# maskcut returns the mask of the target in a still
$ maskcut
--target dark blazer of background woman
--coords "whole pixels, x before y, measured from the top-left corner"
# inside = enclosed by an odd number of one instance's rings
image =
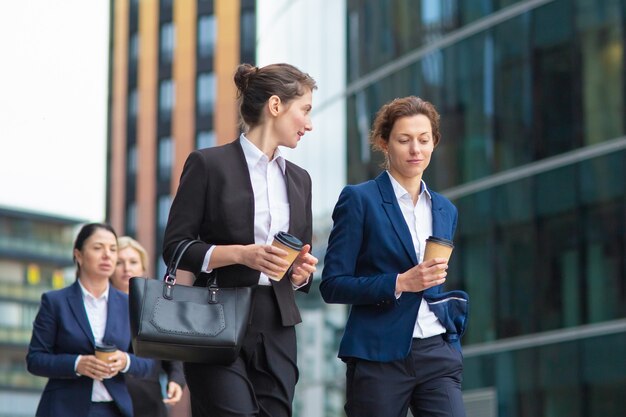
[[[142,378],[138,378],[128,375],[126,379],[126,385],[133,401],[133,405],[134,417],[148,416],[153,417],[168,417],[167,409],[163,401],[162,387],[160,380],[161,370],[166,373],[168,381],[174,381],[184,388],[185,384],[182,362],[178,361],[165,361],[155,360],[155,364],[150,374]]]

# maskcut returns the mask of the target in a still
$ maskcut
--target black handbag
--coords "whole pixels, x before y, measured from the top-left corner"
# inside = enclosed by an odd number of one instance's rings
[[[176,284],[176,273],[180,260],[187,249],[197,241],[182,241],[176,249],[165,274],[163,281],[138,277],[131,278],[129,288],[129,309],[133,351],[138,356],[169,360],[226,365],[232,363],[238,355],[249,324],[250,311],[252,299],[252,287],[218,288],[214,275],[207,287],[195,287]]]

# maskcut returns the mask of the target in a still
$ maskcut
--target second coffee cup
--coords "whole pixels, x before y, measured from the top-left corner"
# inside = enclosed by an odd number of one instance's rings
[[[101,344],[96,344],[95,351],[95,356],[99,359],[107,363],[109,363],[112,361],[109,358],[113,352],[117,351],[117,347],[115,345]]]
[[[274,246],[284,250],[288,253],[285,258],[289,264],[289,267],[283,273],[276,276],[267,276],[271,279],[277,281],[281,280],[284,276],[286,272],[295,260],[299,254],[303,246],[303,244],[299,239],[292,235],[288,233],[284,232],[279,232],[274,235],[272,246]]]
[[[433,236],[431,236],[426,239],[426,243],[423,262],[433,258],[444,258],[449,260],[453,250],[454,246],[453,242],[450,240]]]

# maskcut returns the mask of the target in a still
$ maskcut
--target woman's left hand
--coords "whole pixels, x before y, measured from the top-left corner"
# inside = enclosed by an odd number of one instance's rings
[[[173,381],[169,381],[168,385],[167,394],[167,398],[163,399],[163,403],[173,405],[179,402],[182,397],[183,390],[181,386],[177,383]]]
[[[108,365],[110,370],[109,378],[113,377],[126,367],[127,363],[127,357],[126,353],[119,350],[117,350],[108,357],[109,361]]]
[[[293,264],[290,278],[292,283],[297,286],[301,286],[305,284],[312,273],[316,272],[316,264],[318,263],[318,259],[309,253],[311,247],[309,244],[305,244]]]

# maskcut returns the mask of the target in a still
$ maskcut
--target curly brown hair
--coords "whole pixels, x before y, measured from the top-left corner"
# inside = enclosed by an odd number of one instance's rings
[[[373,150],[384,151],[383,144],[387,144],[390,138],[390,134],[396,121],[401,118],[420,114],[424,115],[430,120],[434,145],[436,147],[442,137],[439,128],[440,115],[433,104],[418,97],[414,96],[406,96],[408,97],[397,98],[383,105],[377,113],[375,118],[370,136],[370,140]],[[388,168],[388,162],[386,159],[384,166]]]

